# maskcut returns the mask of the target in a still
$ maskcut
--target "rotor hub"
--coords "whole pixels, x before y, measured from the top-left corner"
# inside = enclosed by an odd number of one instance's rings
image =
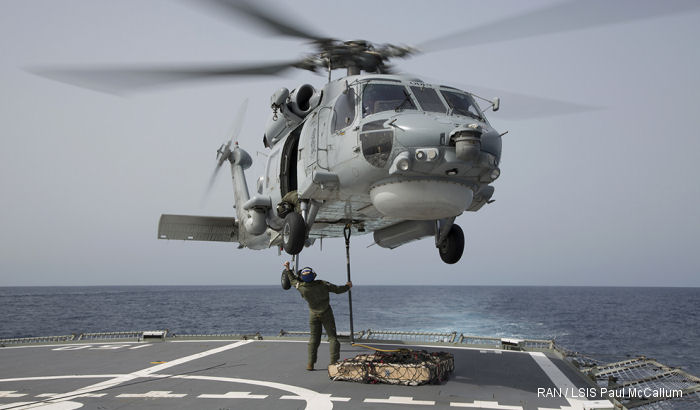
[[[391,58],[403,58],[416,53],[416,49],[406,46],[399,46],[388,44],[377,46],[367,40],[359,40],[343,41],[332,39],[322,39],[314,42],[318,51],[314,54],[309,55],[294,66],[314,72],[346,68],[350,71],[357,72],[361,71],[376,73],[392,73],[392,68],[388,63]]]

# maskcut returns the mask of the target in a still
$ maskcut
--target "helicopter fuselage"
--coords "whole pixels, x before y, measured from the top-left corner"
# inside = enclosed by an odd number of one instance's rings
[[[347,77],[326,84],[319,92],[306,84],[288,94],[284,88],[272,96],[273,113],[265,134],[265,143],[270,149],[264,175],[258,180],[257,197],[266,199],[257,202],[271,204],[264,212],[268,231],[261,235],[250,235],[244,246],[258,248],[279,245],[278,233],[284,222],[274,208],[289,191],[297,191],[299,200],[312,212],[305,216],[308,224],[308,237],[311,242],[317,238],[342,236],[344,227],[350,224],[356,232],[379,232],[405,221],[416,221],[408,228],[420,231],[414,235],[424,236],[438,220],[450,223],[464,211],[476,211],[489,201],[493,193],[492,183],[500,174],[501,137],[491,126],[470,94],[450,87],[430,85],[416,79],[394,75],[367,74]],[[388,247],[398,246],[405,242],[387,241],[378,244]]]

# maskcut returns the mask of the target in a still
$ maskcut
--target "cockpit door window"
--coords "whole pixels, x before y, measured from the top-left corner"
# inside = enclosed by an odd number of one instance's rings
[[[332,127],[332,132],[336,132],[352,124],[355,118],[355,111],[356,95],[353,88],[348,88],[347,92],[340,95],[336,102],[333,110]]]
[[[467,94],[458,92],[445,90],[440,90],[441,93],[450,107],[452,114],[469,116],[474,118],[481,119],[482,116],[473,98]]]

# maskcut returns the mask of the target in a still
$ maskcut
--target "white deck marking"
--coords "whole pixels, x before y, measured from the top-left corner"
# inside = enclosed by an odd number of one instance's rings
[[[56,396],[51,402],[56,403],[69,400],[78,395],[95,392],[114,387],[120,384],[142,377],[147,377],[162,370],[192,361],[200,358],[220,353],[249,343],[253,341],[239,341],[230,344],[173,360],[169,362],[150,367],[145,369],[128,374],[118,375],[111,379]],[[45,405],[47,403],[35,402],[35,404],[27,408],[33,408]],[[1,381],[9,381],[6,379]]]
[[[480,353],[485,354],[489,353],[496,354],[502,354],[502,351],[500,350],[480,350]]]
[[[578,389],[562,371],[542,352],[530,352],[530,354],[533,359],[547,375],[554,384],[563,391],[568,388],[570,392]]]
[[[65,346],[52,349],[54,351],[69,351],[86,349],[92,347],[92,345],[68,345],[70,346]]]
[[[89,398],[99,398],[103,397],[107,395],[107,393],[85,393],[87,394],[75,395],[77,396],[72,396],[72,398],[84,398],[82,397]]]
[[[329,400],[334,401],[347,402],[351,400],[351,398],[347,397],[334,397],[330,394],[319,394],[319,396],[323,396],[327,398]],[[280,397],[281,400],[305,400],[305,398],[301,396],[297,396],[285,395]]]
[[[615,407],[613,403],[607,400],[596,400],[592,401],[582,401],[582,405],[584,409],[614,409]]]
[[[22,346],[7,346],[3,348],[3,350],[10,349],[20,349],[39,348],[58,347],[65,346],[67,343],[61,343],[57,344],[41,344]],[[107,342],[99,343],[100,345],[107,344],[137,344],[141,342],[134,342],[124,341],[122,342]],[[91,346],[96,343],[71,343],[71,346],[81,346],[86,345]]]
[[[499,405],[498,402],[484,401],[475,401],[472,403],[450,402],[450,407],[465,407],[487,409],[514,410],[521,410],[524,408],[521,406]]]
[[[152,344],[145,344],[143,345],[136,346],[134,347],[130,347],[129,350],[134,350],[150,346],[152,346]]]
[[[49,380],[64,379],[87,378],[97,379],[106,378],[112,378],[124,376],[123,374],[107,374],[101,375],[75,375],[53,376],[44,376],[28,377],[14,378],[0,379],[0,382],[28,381]]]
[[[21,406],[31,404],[35,402],[13,402],[15,403],[4,404],[0,405],[0,409],[12,409],[21,408],[18,406]]]
[[[264,399],[268,397],[268,395],[255,395],[249,394],[252,392],[236,392],[232,391],[225,394],[202,394],[196,397],[200,398],[204,398],[227,399]]]
[[[411,397],[401,396],[391,396],[387,399],[378,399],[368,398],[364,399],[364,402],[369,403],[382,403],[397,404],[420,405],[425,405],[430,406],[435,405],[435,401],[427,401],[415,400]]]
[[[533,359],[546,374],[558,389],[563,392],[572,392],[577,390],[577,388],[551,360],[542,352],[530,352],[530,354]],[[570,396],[565,398],[570,406],[562,406],[561,409],[572,409],[583,410],[583,406],[579,404],[577,400],[573,400]]]
[[[42,404],[36,405],[35,402],[18,402],[0,406],[0,409],[5,409],[22,410],[30,408],[34,408],[44,410],[72,410],[77,409],[83,407],[83,403],[68,401],[63,401],[65,402]]]
[[[555,408],[549,408],[539,407],[538,410],[572,410],[613,409],[615,408],[613,403],[609,401],[605,400],[592,401],[575,399],[569,399],[570,406],[563,406]]]
[[[222,339],[193,339],[191,340],[168,340],[167,343],[225,343],[229,341],[230,340]]]
[[[578,389],[564,373],[542,352],[529,352],[530,355],[560,391],[569,393],[570,396]],[[579,399],[574,397],[565,397],[570,406],[563,406],[558,409],[565,410],[584,410],[594,408],[615,408],[610,401],[592,401]],[[547,410],[546,408],[540,407],[541,410]]]
[[[89,393],[77,396],[73,396],[73,398],[85,397],[90,398],[98,398],[103,397],[107,395],[107,393]],[[41,398],[52,397],[60,395],[60,393],[43,393],[45,394],[40,394],[34,397]]]
[[[201,380],[234,383],[249,384],[268,387],[289,392],[295,394],[295,397],[300,397],[307,401],[306,410],[331,410],[333,405],[327,394],[323,394],[301,387],[279,383],[264,381],[245,379],[207,376],[196,376],[174,375],[153,373],[142,377],[159,379],[166,378],[172,378]],[[78,375],[50,376],[30,377],[6,379],[0,379],[0,382],[7,381],[25,381],[84,378],[90,379],[99,378],[121,378],[130,375],[124,374],[110,374],[108,375]],[[17,406],[30,406],[22,408],[38,408],[42,406],[47,406],[46,402],[35,402],[28,402],[14,403],[10,405],[13,409]],[[62,403],[70,403],[72,402],[63,401]],[[62,397],[62,401],[68,399]],[[59,396],[64,396],[67,394],[62,394]]]
[[[173,394],[172,391],[148,391],[150,392],[139,394],[120,394],[115,397],[119,398],[181,398],[187,396],[187,394]]]
[[[100,345],[96,347],[92,347],[88,349],[91,350],[116,350],[118,349],[130,347],[130,345],[126,344],[118,344],[114,345],[110,344],[111,345]]]
[[[176,375],[171,378],[181,379],[200,380],[226,382],[234,383],[249,384],[268,387],[289,392],[302,397],[306,400],[306,410],[331,410],[333,405],[327,394],[322,394],[309,389],[297,386],[273,382],[257,380],[210,376],[186,375]]]
[[[14,391],[0,391],[0,398],[16,398],[25,396],[28,394],[18,393],[17,392],[17,391],[12,390]]]

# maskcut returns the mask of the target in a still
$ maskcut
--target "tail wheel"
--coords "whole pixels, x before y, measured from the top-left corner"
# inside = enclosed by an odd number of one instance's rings
[[[291,255],[295,255],[302,251],[305,242],[306,230],[306,225],[304,220],[301,215],[295,212],[291,212],[285,216],[282,232],[282,237],[283,247],[286,252]]]
[[[459,225],[453,224],[445,239],[438,247],[440,256],[443,261],[448,264],[453,264],[459,261],[463,253],[465,243],[463,231]]]

